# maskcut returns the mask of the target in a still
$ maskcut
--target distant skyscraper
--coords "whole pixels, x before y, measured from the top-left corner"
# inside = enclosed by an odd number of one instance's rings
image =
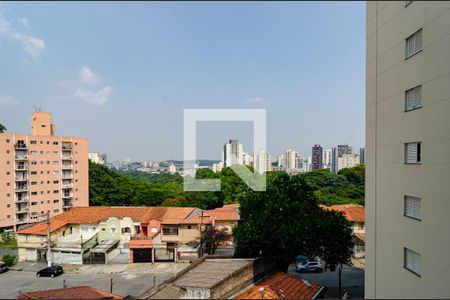
[[[278,167],[283,168],[284,166],[284,154],[281,154],[278,158]]]
[[[251,155],[245,152],[243,152],[242,158],[243,164],[249,166],[253,166],[253,164],[254,160],[253,155]]]
[[[338,145],[337,148],[337,155],[340,156],[343,154],[351,154],[352,152],[352,147],[351,147],[348,145]]]
[[[323,168],[327,169],[331,169],[332,161],[332,149],[328,149],[323,151]]]
[[[312,147],[312,165],[311,169],[314,170],[318,170],[323,168],[323,158],[322,147],[318,144],[317,144]]]
[[[262,149],[254,158],[254,164],[255,170],[261,174],[265,174],[264,173],[272,170],[272,165],[271,167],[272,161],[272,156]]]
[[[168,172],[171,174],[175,174],[176,172],[176,166],[174,164],[170,164],[168,168]]]
[[[291,149],[289,149],[285,151],[283,157],[284,157],[283,168],[284,170],[288,171],[288,172],[296,169],[296,162],[297,152]]]
[[[338,148],[334,147],[332,149],[332,155],[331,160],[332,158],[331,167],[331,172],[337,173],[337,157],[338,159],[337,149]]]
[[[360,164],[364,164],[365,162],[365,148],[363,147],[364,148],[360,148],[359,156],[360,162]]]
[[[88,159],[97,164],[106,165],[107,163],[107,156],[106,154],[98,153],[88,153]]]
[[[225,167],[229,167],[236,164],[241,165],[244,163],[243,160],[243,149],[242,144],[238,143],[238,140],[229,140],[229,142],[224,145],[223,152],[223,159],[224,165]]]
[[[359,155],[357,154],[342,154],[342,155],[337,157],[337,172],[342,169],[345,168],[351,168],[357,166],[359,163]]]

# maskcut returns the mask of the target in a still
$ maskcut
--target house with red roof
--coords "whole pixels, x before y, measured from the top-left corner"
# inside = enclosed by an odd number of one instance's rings
[[[67,299],[89,299],[98,300],[103,299],[120,300],[124,297],[114,294],[110,293],[88,286],[77,286],[75,287],[71,287],[39,291],[20,292],[17,299]]]

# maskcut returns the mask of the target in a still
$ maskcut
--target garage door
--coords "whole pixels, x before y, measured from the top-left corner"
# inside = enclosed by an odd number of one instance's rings
[[[151,249],[134,249],[133,252],[133,261],[134,263],[145,262],[151,262]]]
[[[62,252],[61,252],[60,256],[60,260],[62,264],[74,264],[81,265],[82,263],[82,257],[80,253]]]
[[[36,249],[27,249],[27,261],[36,261]]]

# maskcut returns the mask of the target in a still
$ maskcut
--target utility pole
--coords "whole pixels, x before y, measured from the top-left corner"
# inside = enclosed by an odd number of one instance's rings
[[[50,213],[48,210],[46,219],[47,221],[47,263],[48,267],[50,267],[52,266],[51,255],[51,234],[50,217]]]
[[[341,280],[341,270],[342,264],[339,264],[339,270],[338,268],[339,278],[339,299],[341,299],[342,295],[342,290],[341,292],[342,287]]]
[[[113,279],[111,276],[110,281],[110,292],[112,295],[113,291]]]
[[[204,213],[202,209],[201,214],[201,215],[200,219],[201,217],[199,232],[200,230],[200,257],[204,256],[203,255],[203,236],[202,232],[203,222],[203,215]]]

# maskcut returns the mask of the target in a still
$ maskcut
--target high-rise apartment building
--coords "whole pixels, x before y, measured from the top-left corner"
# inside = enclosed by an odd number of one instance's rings
[[[331,169],[332,161],[332,149],[328,149],[323,151],[323,168],[327,169]]]
[[[312,161],[311,170],[318,170],[323,168],[323,158],[322,147],[319,145],[317,144],[312,147]]]
[[[343,155],[337,157],[337,167],[336,172],[344,168],[350,168],[355,167],[360,163],[360,159],[358,154],[341,154]]]
[[[450,298],[450,197],[450,155],[450,2],[429,1],[367,1],[366,23],[366,230],[365,298]]]
[[[4,133],[0,134],[0,228],[11,228],[15,230],[21,225],[41,221],[48,211],[51,217],[75,206],[89,206],[88,183],[88,142],[87,138],[64,137],[55,135],[55,126],[52,122],[52,114],[44,112],[35,112],[32,116],[31,125],[31,134],[20,134]]]
[[[229,167],[233,165],[243,165],[243,149],[242,144],[238,143],[238,140],[229,140],[229,142],[224,145],[223,150],[223,157],[224,167]]]
[[[97,164],[106,165],[107,165],[107,155],[105,154],[94,152],[90,153],[88,153],[88,156],[89,160]],[[146,161],[144,161],[144,167],[148,167],[146,165]]]
[[[352,154],[352,147],[351,147],[348,145],[338,145],[337,148],[337,155],[340,156],[344,154]]]
[[[283,165],[283,169],[289,172],[296,169],[296,158],[298,154],[297,152],[291,149],[288,149],[284,152],[283,157],[284,160]]]
[[[363,146],[361,149],[360,147],[359,154],[359,162],[360,164],[364,164],[365,162],[365,149]]]
[[[254,164],[255,170],[261,174],[263,174],[267,172],[272,170],[272,156],[262,149],[254,158]]]

